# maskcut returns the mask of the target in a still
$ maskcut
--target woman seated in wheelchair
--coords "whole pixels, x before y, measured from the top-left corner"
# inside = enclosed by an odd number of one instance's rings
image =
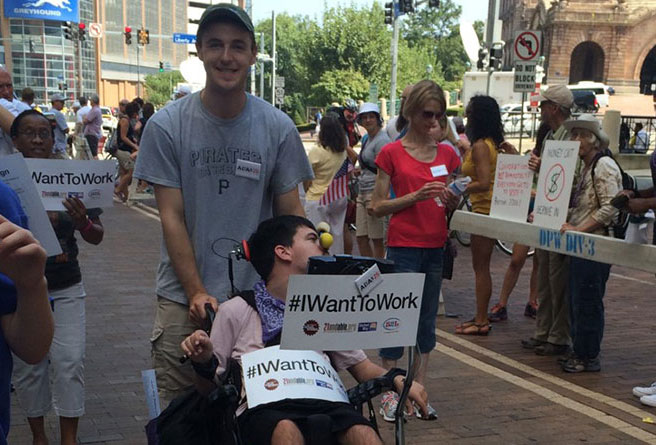
[[[210,335],[199,329],[182,342],[181,347],[197,368],[197,389],[203,393],[211,392],[231,358],[241,362],[242,355],[279,343],[282,326],[289,275],[306,273],[309,257],[323,254],[315,228],[309,220],[298,216],[286,215],[263,221],[248,241],[252,265],[263,279],[253,287],[256,310],[242,298],[233,298],[220,306]],[[312,399],[293,399],[289,398],[249,408],[242,388],[242,402],[237,411],[238,421],[243,443],[254,444],[308,444],[311,432],[306,420],[312,415],[326,415],[331,419],[329,430],[333,436],[333,442],[344,444],[382,444],[380,439],[369,421],[347,403]],[[322,353],[337,371],[347,369],[359,383],[382,376],[387,371],[370,361],[361,350]],[[409,398],[426,415],[427,394],[423,386],[415,382],[410,389]],[[198,372],[199,369],[214,368],[208,363],[217,362],[216,372],[206,373]],[[400,375],[393,380],[397,390],[401,390],[403,381]],[[413,407],[408,403],[406,409],[413,413]]]

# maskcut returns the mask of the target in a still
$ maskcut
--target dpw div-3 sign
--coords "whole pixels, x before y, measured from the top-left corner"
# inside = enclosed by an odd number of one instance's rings
[[[4,0],[4,13],[5,17],[10,17],[47,20],[79,22],[79,0]]]

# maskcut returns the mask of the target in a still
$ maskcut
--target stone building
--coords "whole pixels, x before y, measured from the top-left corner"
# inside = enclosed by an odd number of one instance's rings
[[[563,83],[576,83],[582,80],[599,81],[613,87],[619,92],[651,94],[652,84],[656,84],[656,0],[501,0],[499,18],[503,20],[502,39],[506,42],[505,61],[507,66],[511,66],[511,48],[515,32],[524,29],[540,29],[543,33],[543,48],[545,75],[544,83],[552,84]]]

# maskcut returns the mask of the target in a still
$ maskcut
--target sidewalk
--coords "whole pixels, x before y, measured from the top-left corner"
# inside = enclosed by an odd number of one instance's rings
[[[656,301],[653,297],[656,279],[650,274],[613,268],[606,298],[606,336],[602,346],[602,373],[567,375],[559,370],[553,358],[536,356],[521,349],[518,340],[532,335],[533,321],[522,316],[527,293],[529,262],[522,273],[516,292],[511,298],[510,319],[495,326],[488,337],[460,337],[452,334],[455,324],[472,316],[474,301],[473,278],[469,249],[459,248],[455,281],[444,281],[444,293],[448,311],[462,314],[459,320],[438,318],[438,349],[431,354],[427,387],[433,405],[439,413],[439,419],[433,423],[412,419],[406,424],[406,444],[477,444],[574,443],[615,444],[656,443],[656,426],[642,422],[643,417],[651,416],[656,420],[656,410],[642,406],[631,394],[631,386],[648,383],[656,379],[656,346],[653,341],[655,330],[651,315],[656,312]],[[80,420],[79,443],[145,444],[143,428],[148,419],[140,372],[150,367],[149,339],[154,315],[154,279],[161,236],[159,222],[123,205],[117,205],[102,215],[107,237],[99,246],[81,245],[81,261],[87,294],[86,415]],[[24,414],[13,396],[10,445],[30,444],[31,440]],[[510,258],[495,251],[492,269],[496,296]],[[58,443],[58,421],[51,414],[47,419],[50,443]],[[387,444],[394,444],[393,427],[379,419],[382,436]],[[343,376],[347,387],[354,381],[349,376]],[[375,351],[367,351],[374,361],[378,361]]]

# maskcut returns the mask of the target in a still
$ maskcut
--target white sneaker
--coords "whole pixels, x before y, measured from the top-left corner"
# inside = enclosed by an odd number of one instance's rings
[[[396,418],[396,411],[398,406],[399,398],[398,394],[393,391],[389,391],[384,393],[381,400],[382,404],[380,409],[380,413],[384,420],[388,422],[395,422]]]
[[[653,407],[656,407],[656,394],[651,394],[653,395],[647,395],[643,396],[640,398],[640,402],[645,405]]]
[[[633,390],[633,395],[637,397],[649,396],[654,395],[656,394],[656,382],[654,382],[648,387],[634,387]]]

